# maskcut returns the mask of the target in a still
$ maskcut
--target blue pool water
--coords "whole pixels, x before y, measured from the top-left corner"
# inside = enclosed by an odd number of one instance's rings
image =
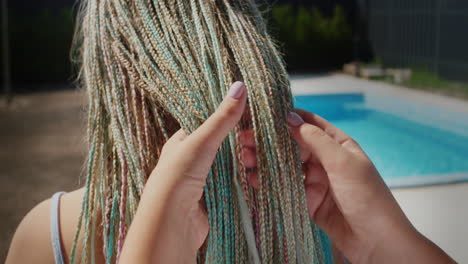
[[[295,106],[315,113],[327,119],[356,140],[370,157],[388,185],[395,187],[402,186],[412,186],[463,181],[468,181],[468,116],[458,113],[454,113],[426,104],[417,104],[396,98],[380,95],[346,94],[295,96]]]

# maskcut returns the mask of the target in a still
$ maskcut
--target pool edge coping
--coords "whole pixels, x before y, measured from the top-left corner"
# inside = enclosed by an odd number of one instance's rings
[[[423,187],[437,185],[453,184],[465,182],[468,182],[468,172],[454,172],[456,173],[438,174],[420,175],[416,175],[386,179],[383,176],[382,178],[387,185],[391,189],[398,189],[419,187]]]

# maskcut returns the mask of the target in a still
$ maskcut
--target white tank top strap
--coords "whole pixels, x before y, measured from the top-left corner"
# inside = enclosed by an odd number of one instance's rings
[[[52,244],[53,252],[56,264],[65,264],[64,260],[63,253],[61,237],[59,216],[60,206],[60,197],[66,192],[58,192],[53,195],[51,199],[51,209],[50,220],[51,240]]]

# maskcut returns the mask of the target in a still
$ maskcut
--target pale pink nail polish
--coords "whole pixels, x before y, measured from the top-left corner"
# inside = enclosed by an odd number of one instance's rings
[[[237,81],[231,85],[231,86],[228,92],[228,96],[229,96],[235,99],[239,99],[242,95],[244,90],[245,90],[245,86],[243,82]]]
[[[287,117],[287,120],[290,125],[296,127],[301,125],[305,122],[304,121],[297,113],[291,112],[290,112]]]

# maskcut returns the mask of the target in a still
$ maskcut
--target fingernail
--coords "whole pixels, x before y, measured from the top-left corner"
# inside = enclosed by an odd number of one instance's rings
[[[287,120],[290,125],[296,127],[301,125],[305,122],[304,121],[298,114],[294,112],[290,112],[287,117]]]
[[[231,86],[228,92],[228,96],[229,96],[235,99],[239,99],[242,95],[244,90],[245,90],[245,86],[243,82],[239,81],[235,81]]]

